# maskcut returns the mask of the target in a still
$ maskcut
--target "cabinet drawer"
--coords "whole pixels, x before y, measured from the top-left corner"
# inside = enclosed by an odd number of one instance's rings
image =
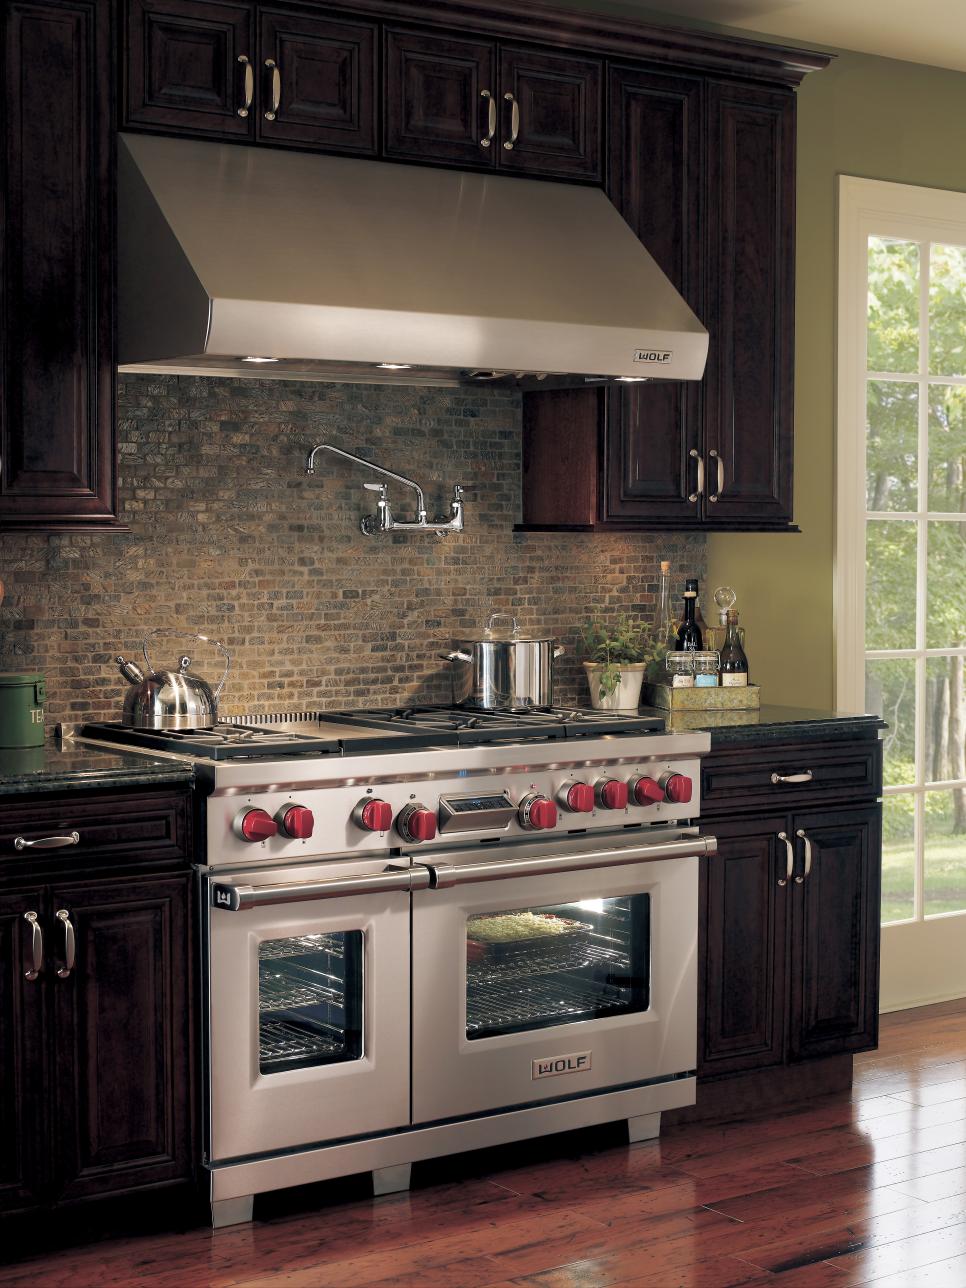
[[[793,809],[800,803],[833,802],[877,797],[882,785],[882,760],[881,743],[871,740],[863,743],[827,744],[785,744],[772,747],[713,753],[702,762],[702,816],[750,808]]]
[[[190,795],[186,792],[158,791],[126,796],[71,794],[23,803],[14,798],[0,804],[0,865],[7,876],[36,870],[39,866],[74,869],[86,865],[145,859],[166,861],[190,859]],[[58,848],[26,844],[17,847],[18,837],[27,843],[55,837],[71,837],[76,833],[77,841]]]

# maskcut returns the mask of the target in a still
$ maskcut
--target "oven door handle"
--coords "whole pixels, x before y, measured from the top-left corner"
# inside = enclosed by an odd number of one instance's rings
[[[652,843],[637,847],[587,852],[582,854],[548,855],[531,859],[510,859],[456,866],[429,861],[433,889],[444,889],[463,884],[556,874],[632,865],[658,860],[715,854],[717,850],[717,839],[712,836],[701,836],[666,842]]]
[[[389,867],[384,872],[358,876],[337,877],[325,880],[253,886],[232,882],[212,882],[210,903],[213,908],[233,912],[243,911],[264,906],[394,891],[409,891],[428,888],[431,883],[430,872],[425,866],[404,869]]]

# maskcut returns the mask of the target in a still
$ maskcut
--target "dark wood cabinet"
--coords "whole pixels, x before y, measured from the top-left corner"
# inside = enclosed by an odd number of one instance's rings
[[[257,137],[267,143],[287,143],[365,154],[376,153],[376,83],[377,29],[374,23],[342,22],[274,8],[258,9],[259,34],[258,55],[262,90],[257,117]]]
[[[205,135],[249,139],[253,137],[255,79],[257,75],[253,7],[248,4],[210,3],[206,0],[129,0],[127,11],[127,46],[124,124]]]
[[[601,62],[595,59],[571,57],[553,52],[510,46],[434,32],[388,28],[385,37],[386,90],[385,103],[385,153],[387,157],[498,168],[531,175],[594,179],[600,175],[601,100]]]
[[[3,7],[2,182],[0,213],[0,519],[0,528],[88,529],[115,525],[113,289],[114,197],[112,7],[97,0],[13,0]]]
[[[702,824],[719,839],[718,854],[702,860],[699,953],[699,1078],[708,1080],[869,1049],[877,1043],[881,840],[881,759],[877,740],[870,738],[827,745],[748,746],[713,753],[702,765]],[[834,766],[866,765],[865,773],[839,779]],[[769,809],[762,809],[762,800],[770,794]]]
[[[52,966],[59,972],[66,970],[67,934],[74,936],[74,961],[69,975],[52,983],[57,1054],[55,1066],[56,1193],[60,1202],[175,1181],[191,1174],[189,1033],[187,1025],[189,989],[188,916],[190,876],[55,886],[51,889]]]
[[[22,803],[11,797],[0,806],[0,1082],[0,1215],[70,1205],[157,1187],[190,1189],[196,1164],[194,1036],[189,800],[187,791],[136,791],[118,795],[66,796]],[[14,831],[30,836],[42,815],[47,822],[41,836],[79,831],[83,843],[69,849],[35,851],[26,858],[13,847]]]
[[[795,1060],[840,1051],[860,1051],[876,1046],[878,1029],[878,987],[881,827],[879,807],[797,814],[792,820],[804,878],[792,904],[792,940],[794,947],[791,968],[790,1053]]]

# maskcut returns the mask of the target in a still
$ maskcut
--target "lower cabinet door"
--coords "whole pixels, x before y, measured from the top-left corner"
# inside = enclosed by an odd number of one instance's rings
[[[702,860],[701,901],[698,1074],[703,1077],[781,1064],[784,1060],[788,905],[792,884],[788,879],[788,850],[780,835],[787,832],[784,814],[732,823],[710,823],[718,842],[718,854]]]
[[[191,1019],[189,913],[190,875],[58,886],[51,890],[49,968],[54,999],[53,1060],[55,1142],[51,1149],[58,1168],[54,1199],[68,1201],[188,1178],[192,1171],[190,1044]]]
[[[803,878],[793,890],[789,1054],[793,1059],[873,1048],[877,1043],[881,843],[881,808],[877,805],[858,809],[797,814],[793,820],[798,872]]]
[[[44,966],[44,907],[40,890],[0,895],[0,1213],[32,1207],[44,1198],[45,1160],[48,1155],[45,1106],[46,1090],[44,1024],[45,971]]]

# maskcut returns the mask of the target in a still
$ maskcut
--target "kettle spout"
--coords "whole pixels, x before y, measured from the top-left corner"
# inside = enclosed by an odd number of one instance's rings
[[[123,677],[131,684],[136,684],[140,683],[145,679],[144,674],[140,667],[134,662],[125,660],[123,656],[117,655],[115,660]]]

